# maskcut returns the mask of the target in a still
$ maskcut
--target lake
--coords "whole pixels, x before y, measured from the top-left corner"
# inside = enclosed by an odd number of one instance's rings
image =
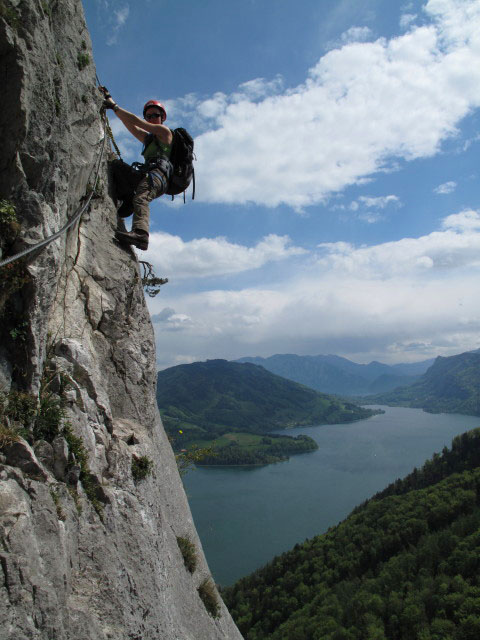
[[[318,443],[319,449],[314,452],[292,456],[289,461],[261,467],[219,467],[197,468],[186,475],[184,482],[194,519],[213,577],[217,583],[226,586],[269,562],[276,555],[290,549],[296,544],[323,532],[345,518],[353,508],[398,478],[406,475],[451,442],[454,436],[480,425],[480,418],[455,414],[430,414],[418,409],[379,407],[386,412],[356,423],[298,428],[287,430],[288,435],[308,434]]]

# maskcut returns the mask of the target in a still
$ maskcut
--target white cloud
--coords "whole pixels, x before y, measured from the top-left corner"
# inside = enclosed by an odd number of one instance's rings
[[[109,122],[115,141],[121,153],[124,160],[128,162],[132,162],[138,158],[139,152],[139,143],[126,129],[121,121],[117,118],[109,117]],[[107,111],[107,116],[110,114]]]
[[[259,268],[269,262],[285,260],[293,256],[297,256],[307,253],[303,248],[291,246],[289,237],[272,234],[265,237],[253,247],[248,247],[230,242],[225,238],[221,237],[213,238],[199,238],[186,242],[177,236],[161,232],[155,232],[150,235],[149,249],[146,254],[146,259],[154,265],[157,273],[174,274],[176,279],[227,275]]]
[[[475,211],[464,211],[444,218],[442,225],[443,230],[418,238],[407,238],[370,247],[353,248],[349,251],[345,250],[345,243],[323,243],[318,246],[325,252],[318,260],[321,266],[338,274],[353,274],[374,280],[385,280],[400,276],[416,277],[426,269],[435,269],[437,273],[469,267],[480,267],[480,234],[475,231],[480,228],[480,214]]]
[[[371,37],[372,33],[369,27],[350,27],[346,32],[342,33],[340,38],[342,43],[346,44],[354,42],[362,42],[367,40]]]
[[[442,229],[449,229],[461,232],[472,230],[480,229],[480,217],[478,211],[467,210],[462,211],[462,212],[448,216],[442,221]]]
[[[129,6],[128,4],[113,10],[113,15],[110,20],[110,34],[107,40],[107,45],[112,45],[116,43],[118,38],[119,33],[121,29],[127,20],[129,15]]]
[[[425,6],[426,26],[414,26],[406,33],[390,40],[379,39],[374,42],[352,42],[325,54],[309,72],[305,82],[295,87],[283,89],[280,77],[272,81],[257,79],[243,85],[233,95],[217,94],[203,99],[190,95],[188,102],[177,102],[184,117],[195,105],[194,123],[204,132],[196,137],[197,175],[201,187],[198,198],[206,201],[224,203],[254,203],[272,206],[285,203],[298,210],[316,203],[322,203],[334,193],[371,178],[378,172],[395,170],[395,159],[413,160],[438,153],[444,140],[457,134],[457,125],[470,111],[480,105],[480,3],[472,0],[430,0]]]
[[[173,308],[166,307],[151,317],[152,322],[161,325],[161,329],[164,331],[181,331],[193,324],[191,319],[188,315],[182,314],[177,314]]]
[[[407,28],[416,20],[417,16],[416,14],[406,13],[400,16],[400,26],[405,29]]]
[[[449,181],[440,185],[434,189],[435,193],[440,195],[449,194],[453,192],[457,186],[457,183],[453,181]]]
[[[464,211],[445,218],[440,230],[418,238],[409,238],[367,247],[357,247],[344,242],[321,245],[317,262],[307,261],[303,270],[296,270],[291,277],[274,285],[253,287],[237,290],[213,290],[179,296],[162,289],[162,299],[151,302],[153,308],[171,307],[165,314],[167,320],[175,315],[186,316],[190,321],[177,330],[165,333],[157,323],[159,359],[168,366],[178,353],[187,353],[199,360],[214,357],[236,358],[241,356],[291,352],[304,354],[337,353],[362,361],[377,359],[396,361],[426,357],[439,354],[448,355],[480,346],[480,297],[474,295],[480,275],[480,212]]]
[[[334,211],[349,211],[354,212],[357,218],[371,224],[383,219],[382,211],[390,206],[401,207],[402,204],[398,196],[392,195],[386,196],[360,196],[357,200],[351,201],[349,205],[339,204],[335,204],[330,209]]]
[[[375,197],[367,196],[360,196],[359,201],[369,208],[385,209],[390,204],[400,205],[400,200],[397,196],[393,195],[386,196]]]

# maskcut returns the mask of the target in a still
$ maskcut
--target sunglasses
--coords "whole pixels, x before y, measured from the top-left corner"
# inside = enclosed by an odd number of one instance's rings
[[[162,114],[160,113],[147,113],[145,117],[147,120],[152,119],[161,118]]]

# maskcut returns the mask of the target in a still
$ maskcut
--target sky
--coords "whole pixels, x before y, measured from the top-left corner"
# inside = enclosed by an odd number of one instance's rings
[[[137,253],[153,265],[158,276],[169,278],[158,296],[148,300],[155,331],[158,369],[200,360],[293,353],[301,355],[336,354],[363,364],[375,360],[391,364],[451,355],[480,347],[480,2],[476,0],[362,0],[92,0],[83,0],[98,76],[120,106],[140,115],[147,99],[159,99],[167,106],[167,126],[183,126],[195,137],[196,200],[164,197],[152,203],[150,249]],[[141,147],[112,113],[110,121],[124,161],[141,161]]]

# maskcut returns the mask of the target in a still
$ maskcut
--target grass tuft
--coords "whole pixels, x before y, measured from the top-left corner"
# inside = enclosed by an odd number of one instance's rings
[[[220,611],[220,606],[219,602],[216,588],[214,584],[211,579],[205,579],[197,589],[199,595],[206,609],[210,615],[214,618],[218,618]]]
[[[177,543],[182,554],[185,566],[189,572],[193,574],[197,566],[197,556],[195,546],[187,537],[177,537]]]
[[[131,465],[132,475],[135,481],[139,481],[144,479],[148,476],[152,474],[153,461],[146,456],[137,457],[133,456]]]

